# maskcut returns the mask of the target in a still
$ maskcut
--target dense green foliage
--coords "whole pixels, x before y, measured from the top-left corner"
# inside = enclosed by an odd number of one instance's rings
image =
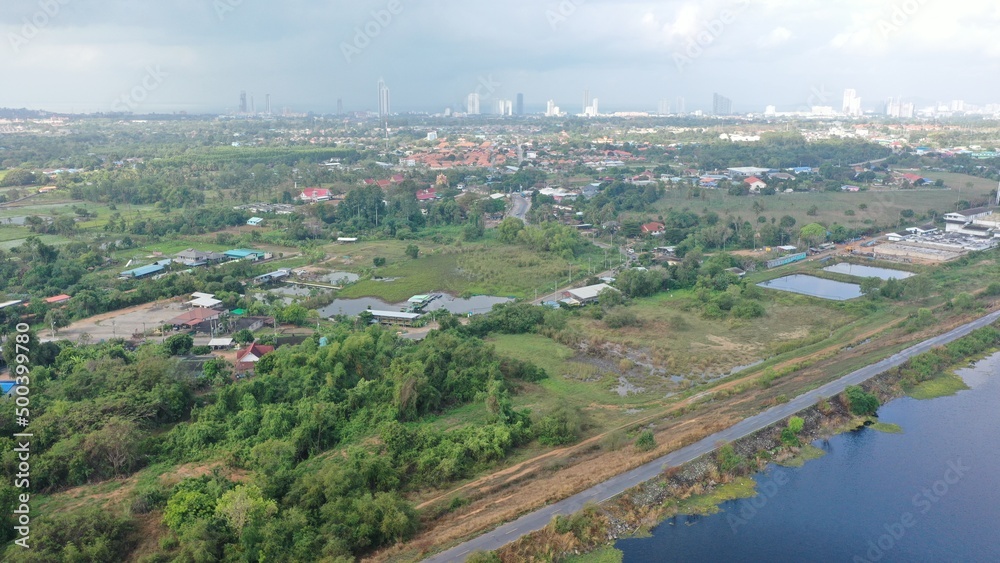
[[[417,515],[401,494],[414,487],[442,485],[502,460],[515,447],[536,438],[528,411],[514,411],[510,394],[514,380],[542,378],[545,372],[521,361],[501,359],[486,342],[454,331],[433,333],[417,344],[374,326],[360,332],[345,324],[326,334],[326,345],[320,347],[318,337],[264,356],[253,380],[235,383],[217,376],[218,366],[205,364],[206,378],[188,374],[181,363],[168,357],[191,346],[187,335],[131,352],[116,341],[88,347],[62,343],[52,360],[32,371],[32,492],[51,491],[129,474],[150,463],[179,464],[219,458],[252,476],[251,483],[237,484],[218,474],[184,481],[169,487],[156,484],[137,487],[131,507],[136,514],[162,508],[164,522],[172,534],[163,548],[184,560],[299,561],[317,556],[349,557],[411,536],[418,526]],[[92,554],[79,560],[118,560],[134,541],[129,520],[110,515],[85,528],[66,520],[58,530],[39,524],[35,542]],[[480,403],[489,417],[486,423],[444,431],[419,422],[468,403]],[[11,439],[5,438],[0,466],[6,478],[0,490],[4,514],[10,514],[16,458]],[[555,434],[543,428],[540,439],[562,441],[579,431],[579,413],[569,409],[547,416],[560,424]],[[0,401],[0,429],[6,437],[14,433],[14,403]],[[2,538],[10,541],[11,526],[6,526]],[[80,536],[71,542],[58,534]]]

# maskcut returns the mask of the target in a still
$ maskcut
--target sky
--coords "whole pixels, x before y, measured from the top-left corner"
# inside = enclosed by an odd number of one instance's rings
[[[482,2],[463,0],[172,0],[168,2],[113,0],[4,0],[0,9],[0,107],[40,109],[62,112],[232,112],[238,109],[240,90],[253,96],[257,111],[263,111],[265,94],[270,94],[273,110],[333,112],[342,98],[345,111],[377,110],[376,82],[383,77],[392,94],[392,112],[463,110],[469,93],[479,91],[485,113],[498,101],[523,92],[527,109],[541,111],[549,98],[570,114],[582,112],[584,89],[600,100],[600,111],[656,111],[659,101],[684,97],[687,110],[710,110],[714,91],[731,98],[735,112],[761,112],[768,104],[786,112],[825,104],[840,109],[844,88],[856,89],[866,110],[880,110],[888,96],[900,96],[921,106],[958,99],[975,104],[1000,103],[1000,43],[992,37],[1000,25],[1000,3],[984,0],[513,0]]]

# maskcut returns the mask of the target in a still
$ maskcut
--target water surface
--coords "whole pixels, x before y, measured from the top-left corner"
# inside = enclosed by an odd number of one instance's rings
[[[917,274],[909,272],[894,269],[846,263],[840,263],[823,269],[824,271],[849,275],[864,278],[875,277],[886,281],[890,279],[904,280]]]
[[[719,514],[703,517],[678,516],[657,526],[649,538],[621,540],[615,545],[625,553],[625,562],[667,561],[686,562],[720,561],[827,562],[1000,561],[1000,543],[997,539],[996,520],[1000,510],[1000,447],[1000,429],[995,412],[1000,401],[1000,353],[960,373],[972,390],[925,402],[903,397],[880,408],[881,421],[901,425],[904,434],[888,434],[867,428],[814,443],[828,454],[797,469],[771,466],[757,477],[759,496],[726,503]]]
[[[757,284],[761,287],[801,294],[809,296],[838,301],[844,301],[856,298],[861,296],[860,285],[847,283],[800,274],[796,274]]]

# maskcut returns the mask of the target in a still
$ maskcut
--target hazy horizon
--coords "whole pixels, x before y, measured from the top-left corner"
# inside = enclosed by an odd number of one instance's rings
[[[333,113],[342,98],[344,112],[377,110],[376,83],[381,76],[392,92],[392,112],[463,110],[469,92],[481,92],[483,113],[492,113],[494,101],[524,94],[527,110],[541,111],[549,98],[571,115],[582,112],[584,89],[600,101],[601,111],[656,111],[660,100],[667,100],[675,111],[677,97],[685,98],[687,111],[711,110],[713,91],[732,99],[734,113],[761,112],[767,104],[788,112],[816,105],[840,108],[844,89],[855,88],[866,110],[878,110],[889,96],[901,96],[919,107],[959,99],[975,105],[1000,102],[994,91],[1000,49],[989,35],[1000,21],[1000,7],[981,0],[948,4],[920,0],[890,1],[847,0],[836,6],[816,0],[723,0],[662,2],[582,0],[471,5],[453,0],[433,0],[417,5],[405,0],[382,0],[357,4],[293,0],[278,7],[237,0],[190,0],[141,6],[101,0],[9,0],[0,14],[6,56],[0,58],[0,71],[14,83],[0,93],[0,106],[77,113],[132,111],[136,113],[226,113],[238,110],[240,91],[253,95],[257,113],[264,111],[266,93],[271,95],[272,111]]]

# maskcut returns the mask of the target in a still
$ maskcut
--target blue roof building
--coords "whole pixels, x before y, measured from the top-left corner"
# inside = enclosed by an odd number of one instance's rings
[[[154,265],[145,266],[122,272],[119,276],[121,278],[130,278],[137,279],[147,277],[163,271],[165,269],[163,265],[152,264]]]
[[[257,260],[263,258],[264,252],[255,250],[239,249],[227,251],[223,254],[228,258],[236,260],[248,259]]]

